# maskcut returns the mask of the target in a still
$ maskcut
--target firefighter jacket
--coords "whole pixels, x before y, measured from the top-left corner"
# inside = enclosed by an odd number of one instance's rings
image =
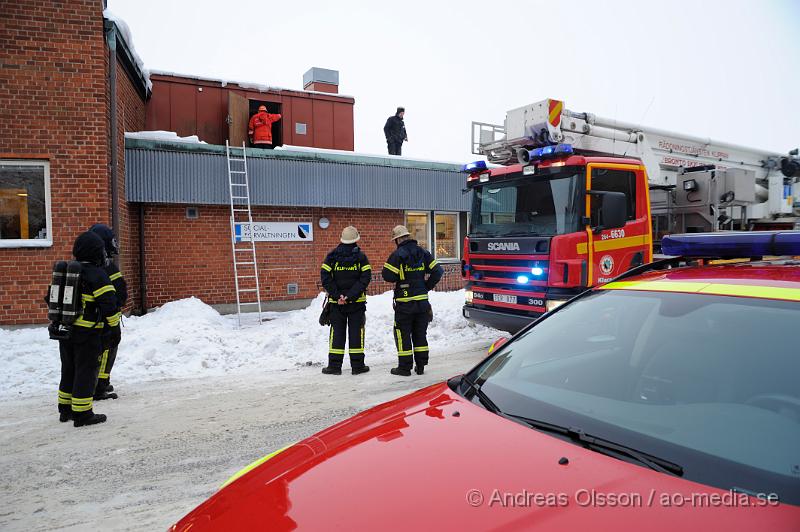
[[[401,243],[387,260],[383,267],[382,274],[384,280],[391,283],[395,283],[394,298],[398,309],[402,310],[403,305],[408,304],[409,309],[427,310],[428,292],[433,289],[440,280],[443,274],[443,269],[427,250],[419,246],[415,240],[410,239]],[[420,306],[419,302],[426,302]]]
[[[107,259],[104,266],[104,270],[109,277],[114,288],[117,302],[117,310],[118,318],[121,318],[121,312],[128,298],[127,285],[119,269],[111,259]]]
[[[407,134],[403,118],[397,115],[395,115],[388,118],[384,127],[385,136],[387,141],[392,142],[397,142],[401,143],[407,139]]]
[[[248,134],[252,139],[253,144],[272,144],[272,124],[281,119],[281,114],[273,114],[261,111],[251,117],[248,129]]]
[[[105,262],[105,254],[103,241],[96,234],[87,232],[79,236],[73,248],[73,253],[76,259],[81,262],[82,268],[80,276],[80,295],[81,299],[80,312],[73,325],[78,330],[90,331],[100,333],[105,329],[106,325],[113,327],[118,325],[120,320],[116,292],[108,275],[102,266]]]
[[[340,244],[327,255],[321,267],[321,282],[329,296],[329,302],[337,303],[340,296],[344,295],[347,299],[347,304],[358,304],[362,306],[366,303],[366,290],[371,280],[371,266],[366,256],[356,244]]]

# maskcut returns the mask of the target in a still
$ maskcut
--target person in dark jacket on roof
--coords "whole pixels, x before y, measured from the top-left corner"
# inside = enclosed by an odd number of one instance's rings
[[[104,344],[104,350],[101,356],[97,385],[94,394],[94,400],[117,399],[117,394],[113,393],[114,387],[110,383],[110,374],[114,364],[121,339],[121,324],[122,310],[127,300],[128,295],[126,282],[113,259],[114,256],[119,254],[119,248],[113,230],[105,224],[96,224],[91,227],[90,231],[100,236],[104,243],[106,254],[106,258],[103,267],[114,287],[117,304],[117,311],[111,318],[108,329],[103,336]]]
[[[366,290],[371,278],[371,266],[367,257],[356,244],[361,239],[356,227],[348,226],[342,231],[341,243],[327,255],[321,267],[321,282],[328,294],[330,309],[330,327],[328,365],[321,372],[327,374],[340,375],[344,356],[346,339],[349,339],[349,355],[352,375],[369,372],[369,367],[365,365],[364,343],[366,302]]]
[[[443,274],[443,269],[427,250],[419,246],[416,240],[411,239],[409,231],[405,226],[399,225],[393,229],[392,237],[397,247],[384,264],[382,274],[384,280],[395,284],[394,296],[395,318],[394,336],[398,354],[398,367],[390,369],[393,375],[410,376],[412,367],[412,355],[416,373],[421,376],[429,360],[429,348],[427,340],[427,327],[433,316],[428,294],[440,280]]]
[[[384,127],[384,131],[388,148],[389,155],[401,155],[403,141],[407,143],[408,139],[406,132],[404,121],[404,113],[405,111],[403,107],[398,107],[395,115],[388,118]]]
[[[252,116],[249,122],[248,132],[248,136],[252,145],[256,147],[268,148],[272,148],[273,144],[272,129],[272,124],[282,119],[281,114],[276,114],[268,113],[265,104],[258,107],[258,113]]]
[[[58,393],[58,408],[61,422],[73,421],[75,427],[106,422],[106,415],[93,413],[93,398],[100,360],[103,350],[103,334],[112,324],[117,313],[117,302],[115,290],[103,267],[106,257],[104,244],[101,238],[93,232],[85,232],[78,236],[73,247],[73,255],[81,264],[80,284],[81,310],[73,324],[70,338],[66,340],[58,340],[61,360],[61,377]]]

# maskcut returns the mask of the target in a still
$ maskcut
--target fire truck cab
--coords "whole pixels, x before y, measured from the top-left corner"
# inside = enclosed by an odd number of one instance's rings
[[[529,150],[527,163],[494,168],[478,163],[468,170],[467,186],[474,194],[469,236],[465,239],[462,270],[467,286],[464,314],[468,319],[513,332],[591,286],[602,283],[631,268],[652,261],[651,223],[647,172],[641,162],[633,159],[575,155],[571,145],[557,145],[543,149]]]

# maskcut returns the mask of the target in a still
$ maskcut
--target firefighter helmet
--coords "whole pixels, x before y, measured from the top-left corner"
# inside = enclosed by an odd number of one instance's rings
[[[341,236],[341,242],[344,244],[351,244],[356,242],[360,239],[360,235],[357,229],[353,226],[348,226],[343,229]]]

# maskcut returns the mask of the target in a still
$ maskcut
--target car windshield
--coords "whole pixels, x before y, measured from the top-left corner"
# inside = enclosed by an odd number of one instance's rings
[[[556,174],[537,176],[527,176],[503,182],[486,184],[475,189],[472,209],[470,233],[496,237],[525,234],[550,236],[574,232],[579,229],[579,209],[582,204],[578,192],[582,182],[580,170],[570,169]]]
[[[752,298],[644,291],[598,290],[546,317],[466,375],[503,413],[580,429],[585,432],[682,465],[686,478],[725,489],[734,489],[749,493],[777,493],[781,501],[800,505],[800,355],[797,332],[800,315],[800,303]]]

